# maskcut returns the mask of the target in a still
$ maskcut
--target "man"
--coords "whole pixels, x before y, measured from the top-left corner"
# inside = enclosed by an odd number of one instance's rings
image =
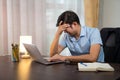
[[[50,49],[50,53],[51,59],[50,57],[49,61],[58,61],[56,60],[67,61],[65,60],[76,62],[96,62],[94,61],[104,62],[104,55],[102,45],[102,43],[99,30],[96,28],[92,28],[85,26],[81,26],[77,14],[72,11],[66,11],[62,13],[59,17],[57,21],[57,23],[58,29],[56,33]],[[60,55],[61,51],[63,51],[67,46],[70,51],[72,56],[62,56]],[[61,40],[59,42],[60,37],[62,33],[63,32],[65,33]]]

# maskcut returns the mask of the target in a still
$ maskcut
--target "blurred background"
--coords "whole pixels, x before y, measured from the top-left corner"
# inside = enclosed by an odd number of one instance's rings
[[[10,55],[11,53],[11,44],[14,43],[18,43],[19,45],[20,40],[20,36],[28,36],[26,35],[32,36],[32,43],[37,45],[38,48],[42,54],[42,55],[46,55],[49,56],[49,50],[50,46],[55,34],[56,30],[57,30],[56,23],[58,16],[63,12],[67,10],[71,10],[75,12],[76,12],[80,19],[81,24],[82,26],[86,25],[90,27],[96,27],[100,29],[104,28],[105,27],[120,27],[120,4],[119,6],[120,0],[0,0],[0,55]],[[66,54],[69,55],[69,51],[70,50],[66,49],[62,52],[64,53],[68,53]]]

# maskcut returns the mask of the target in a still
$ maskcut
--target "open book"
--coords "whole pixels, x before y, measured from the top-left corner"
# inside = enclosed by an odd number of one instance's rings
[[[101,63],[96,62],[92,63],[78,63],[78,70],[81,71],[114,71],[114,68],[107,63]]]

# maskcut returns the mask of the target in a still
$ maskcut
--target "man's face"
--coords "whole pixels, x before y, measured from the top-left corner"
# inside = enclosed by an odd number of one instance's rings
[[[74,24],[70,25],[70,26],[66,28],[67,29],[63,31],[66,33],[67,33],[72,36],[76,35],[77,31],[76,30],[76,26],[77,25]]]

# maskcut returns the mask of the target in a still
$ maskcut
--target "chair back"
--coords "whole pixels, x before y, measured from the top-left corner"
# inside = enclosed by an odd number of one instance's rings
[[[101,36],[103,43],[103,48],[105,55],[105,62],[119,63],[120,63],[120,45],[119,47],[120,41],[120,37],[118,36],[118,32],[120,35],[120,27],[119,29],[117,28],[103,28],[102,30],[101,28],[100,34],[101,32]],[[119,42],[115,42],[118,40],[119,38]]]

